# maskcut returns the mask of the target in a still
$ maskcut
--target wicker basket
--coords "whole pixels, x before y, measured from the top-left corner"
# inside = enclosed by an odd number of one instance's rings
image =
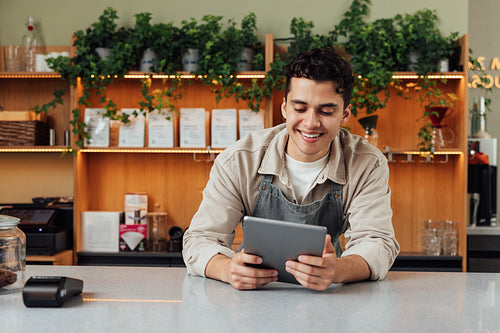
[[[45,122],[37,121],[0,121],[0,146],[24,146],[45,145],[49,145],[49,128]]]

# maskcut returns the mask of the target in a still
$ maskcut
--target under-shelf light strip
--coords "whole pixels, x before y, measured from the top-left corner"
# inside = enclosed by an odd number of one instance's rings
[[[202,75],[186,74],[179,75],[157,74],[147,75],[149,74],[128,74],[124,76],[124,78],[129,79],[141,79],[147,77],[151,77],[154,79],[172,79],[176,78],[191,79],[196,79],[194,78],[202,79],[203,77]],[[265,78],[266,74],[238,74],[237,73],[236,78],[241,79],[261,79]]]
[[[203,75],[185,74],[178,75],[160,74],[128,74],[123,77],[129,79],[139,79],[150,76],[155,79],[173,79],[177,77],[188,79],[203,78]],[[61,78],[61,75],[57,73],[46,73],[20,74],[18,73],[14,74],[10,74],[2,73],[0,77],[5,78],[37,78],[41,79],[48,78]],[[463,74],[432,74],[426,76],[430,79],[461,79],[464,77]],[[241,79],[262,79],[266,77],[266,74],[236,74],[236,78]],[[396,74],[391,77],[394,79],[418,79],[420,75],[412,74],[405,75]],[[118,76],[116,75],[113,77],[118,78]],[[93,74],[92,77],[96,77]]]
[[[183,153],[206,154],[217,154],[222,152],[222,149],[150,149],[146,148],[136,149],[120,149],[106,148],[98,149],[90,148],[80,149],[80,152],[85,153],[169,153],[167,154],[176,153]]]
[[[463,155],[463,152],[459,151],[433,151],[435,152],[426,151],[422,152],[418,151],[406,151],[404,152],[399,153],[395,152],[390,152],[393,154],[413,155],[430,155],[428,154],[435,155]]]
[[[72,152],[72,148],[0,148],[0,152]]]
[[[438,74],[433,74],[425,76],[430,79],[462,79],[464,76],[460,74],[442,74],[444,75]],[[417,79],[422,76],[416,75],[401,75],[397,74],[392,76],[393,79]]]
[[[0,76],[2,78],[26,79],[36,79],[57,78],[61,78],[61,75],[57,73],[46,73],[20,74],[18,73],[14,74],[10,74],[2,73]]]

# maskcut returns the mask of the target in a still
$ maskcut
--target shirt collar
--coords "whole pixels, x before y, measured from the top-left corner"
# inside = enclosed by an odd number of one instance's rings
[[[284,184],[288,184],[288,177],[285,166],[285,148],[288,138],[286,124],[281,124],[276,127],[281,129],[270,142],[268,148],[265,153],[260,167],[258,171],[261,174],[272,174],[279,177],[280,181]],[[342,138],[348,133],[347,130],[340,129],[339,133],[334,140],[331,146],[330,153],[330,157],[324,170],[318,178],[324,182],[325,177],[339,184],[344,185],[346,184],[346,175],[344,154],[342,142]]]

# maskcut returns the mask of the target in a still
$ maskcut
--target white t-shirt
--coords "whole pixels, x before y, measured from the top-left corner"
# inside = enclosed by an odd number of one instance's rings
[[[299,200],[301,201],[307,193],[309,189],[316,179],[319,174],[324,168],[328,160],[328,153],[322,158],[313,162],[301,162],[296,160],[292,158],[286,153],[286,166],[287,172],[290,178],[293,188]]]

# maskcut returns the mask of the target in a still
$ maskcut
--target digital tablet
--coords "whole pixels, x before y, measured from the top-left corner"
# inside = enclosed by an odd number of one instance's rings
[[[245,253],[253,254],[262,257],[263,263],[255,267],[270,268],[278,270],[278,281],[297,284],[296,278],[285,270],[285,264],[287,260],[297,260],[299,255],[305,254],[307,255],[322,256],[327,228],[324,226],[312,225],[274,220],[248,216],[244,216],[242,225],[244,234],[243,248]]]

